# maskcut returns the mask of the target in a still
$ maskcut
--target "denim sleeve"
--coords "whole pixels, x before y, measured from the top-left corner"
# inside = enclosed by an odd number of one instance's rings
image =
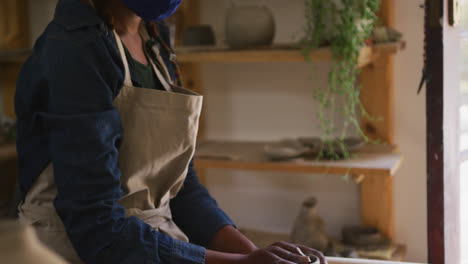
[[[192,162],[190,162],[188,173],[184,183],[184,186],[175,198],[171,200],[170,204],[174,222],[184,231],[193,243],[194,243],[208,248],[216,232],[226,225],[230,225],[235,226],[233,222],[222,209],[220,209],[215,199],[211,196],[206,188],[200,183]]]
[[[135,217],[125,217],[125,210],[118,202],[122,195],[120,181],[120,170],[118,166],[119,147],[124,137],[119,111],[112,104],[115,90],[122,82],[122,61],[109,50],[104,41],[98,37],[87,36],[84,42],[77,43],[67,38],[59,38],[55,37],[48,42],[48,48],[45,55],[49,61],[44,63],[48,93],[48,110],[37,114],[37,118],[41,118],[48,131],[49,137],[49,151],[53,164],[55,181],[58,193],[54,202],[55,209],[62,220],[73,246],[85,263],[204,263],[205,251],[202,247],[176,240],[162,233],[155,231],[147,224]]]

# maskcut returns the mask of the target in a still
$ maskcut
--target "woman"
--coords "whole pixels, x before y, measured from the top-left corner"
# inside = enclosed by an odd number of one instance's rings
[[[286,243],[279,243],[264,249],[258,249],[244,236],[236,230],[233,223],[199,182],[191,162],[193,156],[202,100],[201,96],[177,86],[181,84],[178,66],[168,45],[168,30],[161,21],[173,13],[182,0],[59,0],[54,19],[36,43],[33,54],[25,64],[19,78],[15,103],[19,126],[18,147],[20,170],[20,184],[25,196],[19,208],[20,220],[34,225],[41,241],[72,263],[276,263],[307,263],[308,258],[300,255],[300,251],[318,254],[315,250]]]

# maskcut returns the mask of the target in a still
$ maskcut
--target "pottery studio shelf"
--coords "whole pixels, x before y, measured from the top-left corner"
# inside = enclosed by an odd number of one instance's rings
[[[301,62],[305,61],[304,57],[297,45],[291,44],[279,44],[266,47],[262,47],[247,49],[235,50],[225,47],[175,47],[176,53],[180,62]],[[358,66],[363,67],[371,63],[381,54],[394,54],[405,47],[405,42],[392,42],[388,43],[378,44],[361,48],[360,55],[358,59]],[[31,49],[12,50],[0,51],[0,63],[17,63],[24,62],[31,53]],[[315,49],[310,52],[310,59],[314,62],[324,62],[332,60],[332,53],[330,48],[325,47]]]
[[[295,44],[281,44],[271,46],[237,50],[224,47],[176,47],[175,49],[179,62],[220,62],[224,63],[247,62],[304,62],[305,60],[301,51]],[[360,55],[358,61],[358,66],[363,67],[371,63],[381,54],[393,54],[404,48],[406,42],[390,42],[361,48]],[[314,62],[321,62],[332,61],[333,56],[331,49],[327,47],[314,49],[310,53],[310,60]]]
[[[21,63],[25,61],[31,53],[33,51],[30,49],[17,49],[15,50],[0,50],[0,64],[3,63]]]
[[[402,160],[402,154],[397,152],[397,147],[390,145],[364,145],[350,160],[332,161],[327,161],[307,160],[302,158],[286,161],[272,161],[267,158],[264,153],[264,146],[272,142],[253,142],[231,141],[202,141],[197,147],[195,158],[195,166],[200,169],[211,168],[262,171],[271,171],[301,173],[334,174],[344,175],[347,174],[357,177],[368,176],[392,176],[398,169]]]
[[[288,234],[274,233],[249,229],[245,229],[241,228],[240,231],[253,242],[259,247],[265,247],[270,245],[275,242],[280,241],[290,242],[290,237]],[[407,247],[405,245],[397,244],[392,247],[391,257],[387,260],[394,261],[403,261],[406,254]]]
[[[0,145],[0,161],[10,160],[16,158],[17,156],[16,148],[16,144],[9,144],[5,145]]]

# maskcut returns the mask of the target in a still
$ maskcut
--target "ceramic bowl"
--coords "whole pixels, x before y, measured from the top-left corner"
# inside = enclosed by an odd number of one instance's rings
[[[326,149],[333,148],[334,152],[343,158],[344,154],[339,141],[337,140],[332,141],[331,145],[324,145],[320,138],[314,137],[302,137],[297,140],[311,150],[307,154],[308,158],[310,156],[312,157],[317,155],[322,149]],[[364,147],[364,142],[359,138],[355,138],[349,137],[351,138],[345,138],[343,143],[345,147],[348,152],[354,152],[359,150],[363,145]]]
[[[320,261],[318,257],[314,255],[308,255],[310,259],[310,262],[307,264],[320,264]]]
[[[265,145],[264,149],[264,153],[266,157],[272,160],[286,160],[296,158],[301,156],[310,150],[298,141],[293,139],[287,139],[273,144],[269,144]]]
[[[381,234],[376,228],[372,227],[367,227],[353,226],[351,227],[345,227],[342,231],[343,241],[345,244],[360,248],[376,249],[388,247],[391,243],[391,240],[381,235]]]

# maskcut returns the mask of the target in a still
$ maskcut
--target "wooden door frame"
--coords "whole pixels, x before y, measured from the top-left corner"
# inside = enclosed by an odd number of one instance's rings
[[[444,4],[443,0],[425,0],[425,27],[426,37],[425,41],[426,57],[426,76],[428,76],[426,87],[426,104],[427,126],[427,195],[428,251],[428,262],[434,264],[443,264],[445,257],[444,218],[444,158],[443,103],[443,72],[444,68],[443,63],[443,27],[440,22],[443,17]]]

